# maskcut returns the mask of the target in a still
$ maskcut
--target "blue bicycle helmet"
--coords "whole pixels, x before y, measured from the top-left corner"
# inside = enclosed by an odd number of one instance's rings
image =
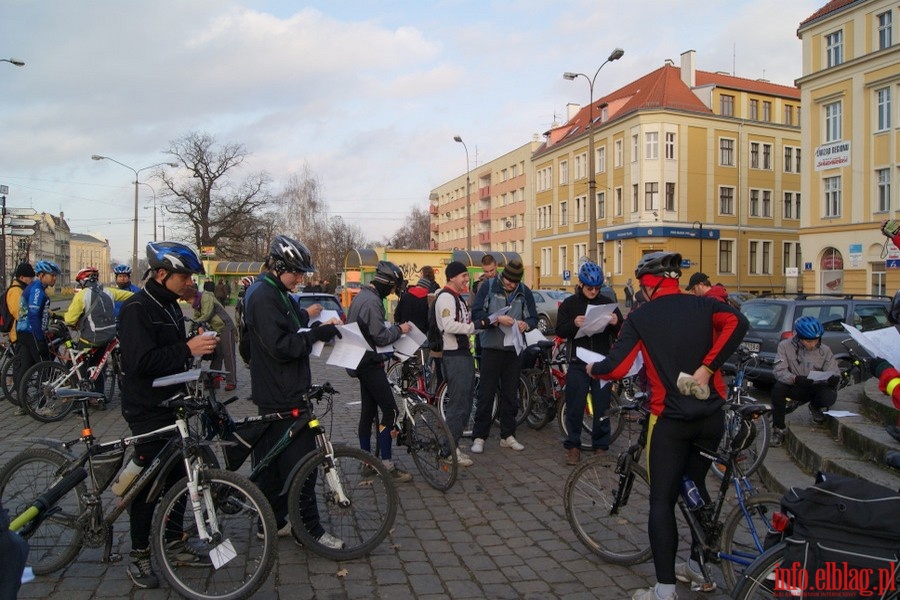
[[[797,319],[794,324],[794,333],[799,339],[812,340],[821,338],[824,333],[824,327],[817,319],[811,316],[804,316]]]
[[[593,287],[600,287],[604,281],[604,276],[599,266],[595,263],[588,261],[583,264],[579,270],[578,277],[579,280],[583,285]]]
[[[122,274],[131,276],[132,270],[130,266],[123,264],[121,264],[114,267],[113,271],[116,276]]]
[[[151,269],[164,269],[172,273],[191,274],[206,274],[197,252],[189,246],[178,242],[160,241],[148,243],[146,249],[147,260]]]
[[[45,260],[40,260],[34,265],[34,269],[37,274],[44,273],[59,275],[61,274],[61,270],[59,266],[55,263],[51,261]]]

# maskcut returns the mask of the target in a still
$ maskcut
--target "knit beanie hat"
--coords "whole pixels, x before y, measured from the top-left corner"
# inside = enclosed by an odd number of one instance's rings
[[[35,272],[33,268],[30,264],[26,262],[18,265],[15,272],[15,277],[34,277],[36,276]]]
[[[449,263],[445,269],[445,273],[447,280],[451,279],[456,276],[462,273],[468,271],[466,267],[462,262],[454,261]]]
[[[521,281],[524,274],[524,266],[520,259],[511,259],[502,270],[502,276],[510,282],[518,283]]]

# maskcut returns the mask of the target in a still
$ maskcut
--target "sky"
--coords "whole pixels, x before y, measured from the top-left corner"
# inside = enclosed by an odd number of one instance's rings
[[[399,228],[412,207],[427,208],[429,191],[467,171],[465,149],[452,138],[459,134],[468,146],[470,170],[517,148],[564,120],[567,103],[588,103],[588,82],[563,80],[563,71],[593,73],[616,46],[625,49],[624,57],[603,67],[594,89],[597,98],[695,49],[697,68],[790,85],[801,75],[801,44],[795,30],[827,0],[632,0],[628,2],[524,0],[326,0],[301,3],[287,0],[4,0],[0,13],[0,57],[24,60],[24,68],[0,61],[0,183],[9,187],[7,206],[63,214],[74,233],[94,233],[109,240],[114,259],[127,261],[133,252],[134,172],[110,161],[91,161],[91,154],[109,156],[135,170],[172,159],[163,153],[173,141],[195,131],[210,134],[221,144],[243,144],[249,156],[234,176],[239,181],[260,170],[270,174],[275,192],[307,166],[320,179],[330,211],[361,227],[369,240],[382,240]],[[139,248],[153,238],[153,196],[162,190],[147,168],[140,175]]]

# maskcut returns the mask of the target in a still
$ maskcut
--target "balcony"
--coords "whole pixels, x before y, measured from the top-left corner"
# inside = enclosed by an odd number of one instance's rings
[[[491,216],[491,209],[483,209],[478,211],[478,217],[479,221],[483,222],[485,221],[489,221]]]
[[[432,215],[437,215],[438,213],[438,208],[437,204],[430,204],[429,209],[429,214]]]
[[[439,230],[439,225],[436,223],[431,223],[430,226],[430,231],[433,233],[437,233]]]
[[[490,244],[491,238],[491,231],[481,232],[478,235],[478,242],[481,244]]]
[[[487,185],[479,188],[478,192],[478,196],[480,200],[489,199],[491,196],[491,186]]]

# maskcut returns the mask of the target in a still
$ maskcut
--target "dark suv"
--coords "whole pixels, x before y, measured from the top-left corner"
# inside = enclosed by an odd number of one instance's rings
[[[741,305],[740,310],[749,319],[749,329],[742,343],[744,347],[759,354],[762,359],[756,368],[748,371],[747,375],[752,379],[764,382],[774,382],[771,362],[776,356],[777,346],[780,341],[792,337],[794,320],[802,316],[813,316],[824,325],[823,343],[831,349],[843,370],[847,352],[841,342],[850,338],[842,323],[846,323],[863,332],[890,326],[888,315],[891,298],[884,296],[849,295],[824,295],[800,295],[792,297],[761,297],[749,299]],[[854,350],[863,357],[869,355],[854,342],[850,342]],[[732,356],[726,364],[726,370],[733,370],[736,357]]]

